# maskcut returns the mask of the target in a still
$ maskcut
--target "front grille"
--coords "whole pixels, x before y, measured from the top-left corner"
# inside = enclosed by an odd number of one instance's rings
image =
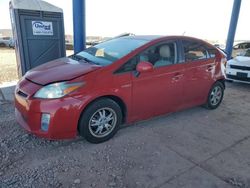
[[[250,72],[250,67],[242,66],[235,65],[231,65],[229,66],[233,69],[247,70],[249,70]]]
[[[240,77],[232,75],[227,74],[226,76],[227,78],[236,80],[243,81],[250,82],[250,78],[246,77]]]
[[[18,95],[24,97],[24,98],[28,97],[28,95],[20,90],[17,92]]]

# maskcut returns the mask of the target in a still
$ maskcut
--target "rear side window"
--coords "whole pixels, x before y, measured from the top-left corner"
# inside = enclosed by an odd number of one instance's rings
[[[216,49],[212,48],[208,48],[210,47],[206,48],[209,50],[207,50],[210,57],[211,58],[215,58],[217,51]]]
[[[186,62],[192,61],[201,60],[205,59],[210,58],[208,52],[203,44],[198,42],[190,41],[184,41],[182,42],[184,51],[184,57]]]

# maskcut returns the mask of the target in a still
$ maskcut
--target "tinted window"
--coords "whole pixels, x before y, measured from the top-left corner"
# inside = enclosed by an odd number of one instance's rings
[[[122,38],[116,38],[118,39],[113,39],[99,44],[89,48],[77,54],[77,55],[87,59],[95,63],[102,65],[108,65],[121,58],[137,48],[147,43],[149,41],[136,39]]]
[[[206,49],[203,44],[202,44],[198,42],[188,41],[183,41],[184,55],[185,61],[191,61],[200,60],[208,58],[208,53]]]

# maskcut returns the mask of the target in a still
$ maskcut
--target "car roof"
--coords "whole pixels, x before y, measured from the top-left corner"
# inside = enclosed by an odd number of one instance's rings
[[[191,37],[180,35],[166,35],[168,36],[160,35],[133,35],[129,36],[125,36],[120,38],[128,39],[143,40],[147,41],[151,41],[163,39],[172,39],[170,38],[178,39],[197,40],[201,41],[202,40],[197,38]]]
[[[122,37],[120,38],[130,39],[134,39],[143,40],[150,41],[164,37],[160,35],[133,35],[129,36]]]
[[[250,42],[250,41],[245,41],[243,42],[235,42],[234,46],[241,44],[249,44]]]

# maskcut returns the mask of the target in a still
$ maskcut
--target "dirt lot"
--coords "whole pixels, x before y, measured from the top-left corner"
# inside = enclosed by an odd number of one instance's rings
[[[173,114],[134,124],[121,129],[114,138],[107,142],[96,145],[88,143],[82,138],[63,141],[50,141],[38,138],[28,134],[16,124],[14,117],[14,108],[12,103],[0,105],[0,187],[98,187],[103,188],[107,187],[156,188],[178,188],[182,187],[195,188],[225,188],[229,187],[244,188],[250,188],[250,114],[250,85],[233,83],[228,83],[225,98],[221,106],[216,110],[210,111],[203,108],[197,107]],[[9,98],[14,88],[5,88],[4,91]]]
[[[16,81],[18,80],[17,67],[16,61],[15,50],[14,49],[6,48],[1,47],[0,50],[0,85],[4,83],[5,82],[11,82]],[[73,51],[71,50],[67,50],[67,55],[73,54]]]
[[[4,82],[8,82],[13,81],[18,79],[17,71],[16,60],[15,52],[13,49],[5,48],[0,48],[0,85]]]
[[[228,83],[224,101],[217,110],[211,111],[198,107],[128,126],[124,126],[113,139],[105,143],[96,145],[88,143],[80,137],[72,140],[58,141],[50,141],[38,138],[28,134],[15,122],[14,113],[14,108],[12,100],[14,87],[2,88],[10,103],[0,105],[0,188],[11,187],[94,187],[103,188],[107,187],[150,188],[178,188],[183,187],[196,188],[225,188],[229,187],[244,188],[250,188],[250,115],[250,85],[235,83]],[[17,80],[15,56],[14,50],[6,49],[0,49],[0,86],[3,82]],[[71,54],[72,50],[66,53]]]

